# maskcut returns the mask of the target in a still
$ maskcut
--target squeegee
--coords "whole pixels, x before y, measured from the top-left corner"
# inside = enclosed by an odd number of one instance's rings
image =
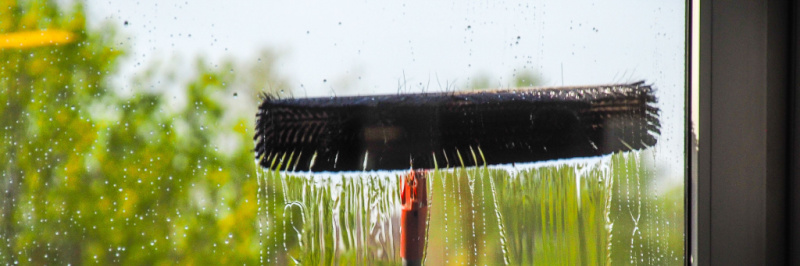
[[[258,163],[266,169],[289,171],[332,172],[412,169],[402,180],[401,255],[405,265],[419,265],[422,261],[428,203],[426,186],[427,170],[437,167],[456,167],[507,164],[605,155],[617,152],[643,149],[655,145],[660,131],[659,113],[652,87],[641,81],[636,83],[592,86],[495,90],[316,98],[281,98],[265,95],[256,115],[255,154]],[[483,155],[478,158],[459,155],[478,151]]]

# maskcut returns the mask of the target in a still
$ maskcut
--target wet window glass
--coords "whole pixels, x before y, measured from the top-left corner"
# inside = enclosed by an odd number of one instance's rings
[[[149,1],[87,1],[13,1],[0,4],[0,257],[2,264],[235,264],[298,265],[343,264],[515,265],[684,264],[684,218],[686,23],[685,2],[596,1],[400,2]]]

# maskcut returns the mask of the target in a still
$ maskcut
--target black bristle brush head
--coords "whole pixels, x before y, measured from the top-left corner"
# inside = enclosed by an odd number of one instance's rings
[[[501,164],[604,155],[620,151],[638,150],[655,145],[660,131],[659,113],[652,87],[642,82],[628,84],[551,88],[524,88],[505,90],[315,98],[280,99],[265,94],[256,116],[255,157],[263,168],[296,171],[335,171],[389,170]]]

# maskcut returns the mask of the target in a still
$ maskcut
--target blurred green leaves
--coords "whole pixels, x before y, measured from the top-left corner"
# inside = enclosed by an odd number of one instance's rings
[[[0,189],[0,261],[4,263],[63,264],[99,263],[152,264],[196,263],[205,264],[256,263],[259,250],[255,219],[257,212],[256,191],[250,134],[253,110],[234,114],[225,110],[223,100],[232,98],[230,88],[237,88],[241,105],[255,107],[255,82],[269,83],[270,73],[260,73],[260,80],[245,80],[236,77],[231,70],[239,65],[246,71],[264,71],[271,62],[271,54],[263,53],[264,60],[241,65],[229,60],[223,68],[210,68],[201,60],[197,62],[195,78],[179,87],[185,88],[185,105],[179,106],[163,93],[167,88],[145,89],[135,86],[132,96],[125,96],[109,85],[124,53],[111,42],[115,37],[114,27],[87,29],[83,7],[79,4],[63,11],[50,1],[3,1],[0,16],[0,35],[24,30],[57,29],[73,32],[78,40],[67,44],[16,49],[8,48],[0,50],[0,154],[4,155],[0,163],[1,178]],[[136,81],[147,82],[155,72],[150,71]],[[219,150],[220,143],[225,143],[226,149]]]

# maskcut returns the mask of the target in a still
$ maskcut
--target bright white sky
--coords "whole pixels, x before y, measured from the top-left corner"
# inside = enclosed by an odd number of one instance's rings
[[[498,87],[509,87],[515,72],[531,71],[543,77],[544,85],[579,85],[621,83],[644,80],[656,87],[662,113],[662,135],[656,148],[655,162],[660,172],[676,181],[683,181],[685,52],[684,1],[544,1],[443,1],[421,0],[397,1],[344,0],[336,1],[184,1],[177,3],[156,0],[114,1],[87,0],[90,24],[108,22],[118,25],[126,39],[120,44],[132,53],[123,64],[121,80],[126,80],[152,62],[170,60],[177,55],[187,60],[203,54],[214,64],[226,57],[251,58],[264,48],[279,52],[278,70],[301,95],[320,96],[354,94],[397,93],[399,81],[409,85],[404,91],[420,91],[423,84],[430,91],[444,90],[445,86],[464,88],[476,75],[485,75]]]

